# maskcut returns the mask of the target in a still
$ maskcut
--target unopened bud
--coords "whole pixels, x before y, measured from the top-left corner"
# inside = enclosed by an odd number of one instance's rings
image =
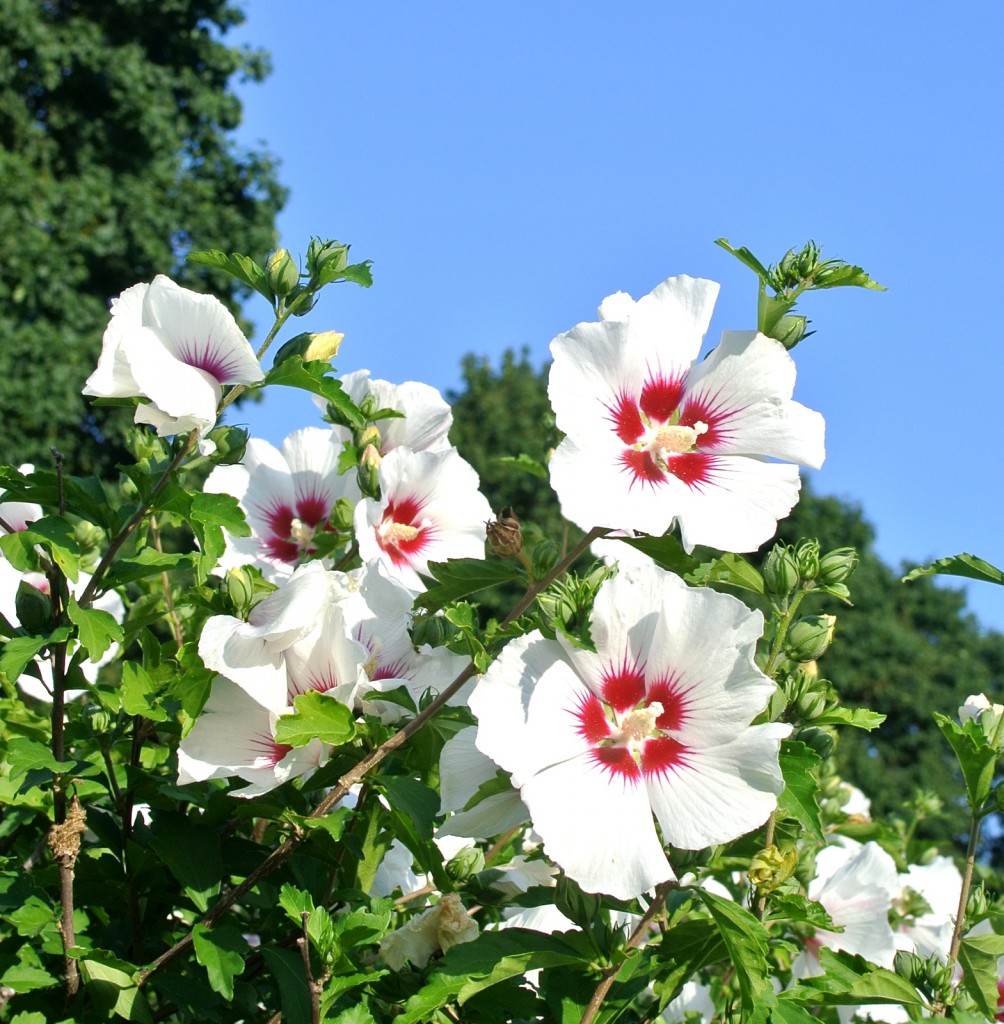
[[[268,257],[265,268],[267,284],[273,293],[279,297],[283,297],[289,294],[299,281],[299,268],[287,249],[278,249]]]
[[[798,585],[800,579],[798,565],[791,548],[776,544],[768,553],[763,564],[763,576],[768,593],[772,596],[785,597],[791,594]]]
[[[354,521],[354,504],[345,498],[339,498],[336,502],[329,518],[331,525],[340,532],[347,532],[352,529]]]
[[[250,435],[247,429],[235,426],[220,426],[210,431],[208,437],[215,445],[215,450],[212,454],[213,463],[219,465],[236,465],[242,462]]]
[[[817,753],[820,757],[825,758],[831,754],[834,748],[835,742],[834,736],[824,728],[816,726],[801,729],[797,735],[797,739],[804,743]]]
[[[463,848],[448,861],[445,868],[448,877],[455,882],[462,882],[484,869],[485,863],[484,853],[478,848],[473,846]]]
[[[108,710],[98,704],[88,703],[82,711],[82,717],[95,737],[105,736],[111,731],[115,724],[115,718]]]
[[[826,651],[832,640],[836,622],[836,616],[830,615],[806,616],[796,621],[789,629],[786,639],[786,650],[794,661],[801,663],[813,661],[821,656]]]
[[[312,334],[303,356],[304,361],[329,361],[336,357],[345,334],[331,330]]]
[[[240,618],[245,618],[250,610],[254,601],[255,593],[254,579],[247,569],[243,568],[230,568],[225,575],[225,583],[228,596]]]
[[[99,527],[82,519],[74,525],[74,538],[82,551],[88,551],[97,548],[103,541],[104,533]]]
[[[982,884],[976,884],[970,890],[968,895],[965,913],[966,921],[970,926],[987,915],[989,907],[989,902]]]
[[[801,540],[795,548],[795,556],[802,578],[807,581],[815,580],[820,570],[820,546],[817,540]]]
[[[798,862],[798,852],[793,843],[785,843],[781,848],[771,845],[760,851],[751,860],[748,875],[751,884],[761,893],[772,891],[789,879],[796,869]]]
[[[368,424],[360,434],[356,443],[360,449],[364,449],[369,446],[374,447],[378,453],[382,443],[382,438],[378,427],[374,424]]]
[[[845,582],[854,570],[858,562],[857,551],[853,548],[845,547],[832,550],[821,556],[819,563],[819,571],[818,576],[819,582],[825,585],[839,584]]]
[[[348,265],[348,246],[342,244],[335,240],[322,241],[318,238],[313,238],[309,244],[307,254],[307,263],[309,272],[315,277],[322,277],[332,280]]]
[[[49,596],[25,580],[21,580],[16,591],[15,604],[18,621],[29,634],[42,634],[51,630],[53,624],[52,617],[52,603]]]
[[[379,479],[379,468],[382,460],[378,450],[370,443],[364,448],[360,458],[359,466],[357,472],[357,482],[363,496],[378,499],[380,494]]]
[[[825,694],[818,692],[805,692],[798,700],[795,707],[796,711],[803,721],[811,721],[823,714],[827,706],[827,700]]]
[[[486,522],[486,533],[489,546],[493,554],[503,558],[516,555],[521,551],[523,542],[519,520],[511,507],[507,506],[502,509],[495,520]]]
[[[781,317],[772,329],[770,336],[781,342],[784,347],[789,350],[793,348],[805,337],[808,320],[804,315],[790,314]]]

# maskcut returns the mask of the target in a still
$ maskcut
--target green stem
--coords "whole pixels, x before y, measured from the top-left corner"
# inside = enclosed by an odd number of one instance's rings
[[[772,678],[782,651],[784,640],[799,606],[805,595],[805,591],[799,590],[794,596],[789,606],[785,611],[777,627],[773,640],[769,657],[764,670],[764,674]]]
[[[965,921],[968,898],[972,880],[981,823],[981,818],[974,809],[972,819],[958,906],[953,933],[948,956],[948,966],[953,969],[957,962]],[[944,1015],[943,1007],[939,1015]]]

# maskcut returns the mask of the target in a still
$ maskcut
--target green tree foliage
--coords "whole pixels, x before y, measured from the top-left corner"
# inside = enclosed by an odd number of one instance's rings
[[[239,293],[232,280],[181,262],[191,247],[263,252],[275,245],[274,219],[285,198],[269,154],[239,151],[230,137],[241,118],[241,104],[229,87],[234,75],[258,82],[269,72],[265,53],[227,46],[220,38],[244,17],[228,0],[100,0],[0,0],[0,182],[0,237],[5,238],[0,277],[0,448],[21,458],[48,465],[50,444],[63,450],[72,473],[107,472],[122,453],[109,438],[122,435],[109,424],[127,419],[128,411],[107,408],[92,414],[80,395],[81,384],[94,368],[108,316],[108,300],[130,285],[165,272],[189,287],[211,288],[236,311]]]
[[[999,700],[1004,681],[1004,635],[982,629],[975,617],[966,611],[964,592],[921,579],[906,585],[900,582],[901,573],[883,562],[874,551],[874,531],[859,507],[837,498],[817,496],[806,482],[800,502],[779,529],[778,540],[791,542],[800,537],[817,537],[823,549],[856,546],[861,562],[849,581],[855,605],[847,607],[832,599],[818,608],[839,615],[835,639],[819,666],[848,706],[867,706],[888,717],[876,733],[843,729],[837,754],[840,774],[870,795],[877,815],[898,814],[919,789],[935,792],[945,805],[942,814],[924,821],[920,831],[933,839],[954,838],[962,818],[957,805],[962,790],[951,752],[931,719],[934,710],[953,715],[968,694],[983,691]],[[483,489],[493,506],[514,505],[532,538],[540,534],[560,543],[562,528],[557,500],[545,482],[497,458],[523,452],[542,462],[559,439],[546,397],[547,368],[535,369],[524,351],[519,357],[509,351],[497,371],[486,360],[468,356],[463,363],[464,389],[449,396],[454,408],[453,441],[481,475]]]

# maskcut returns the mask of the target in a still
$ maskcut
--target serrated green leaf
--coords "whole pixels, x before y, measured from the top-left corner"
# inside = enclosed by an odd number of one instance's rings
[[[822,904],[799,894],[774,890],[768,894],[768,907],[767,920],[772,921],[783,921],[807,924],[815,928],[837,933],[843,931],[843,927],[835,924]]]
[[[348,425],[356,429],[363,429],[365,425],[365,418],[359,409],[343,389],[340,381],[329,375],[333,370],[329,363],[313,360],[305,363],[301,357],[293,355],[274,367],[266,375],[263,385],[274,385],[298,388],[320,396],[337,409]]]
[[[10,765],[10,781],[15,782],[29,771],[42,769],[54,774],[65,773],[74,767],[74,762],[61,762],[56,760],[49,748],[40,742],[26,737],[18,737],[10,741],[7,752],[7,759]]]
[[[963,775],[967,797],[971,808],[978,811],[989,798],[992,788],[997,757],[997,753],[989,744],[978,721],[973,719],[963,725],[938,712],[934,712],[935,721],[955,753]]]
[[[371,270],[372,260],[366,260],[356,264],[352,264],[345,267],[341,275],[344,280],[357,284],[363,287],[371,287],[373,283],[373,279]]]
[[[890,971],[870,964],[864,957],[830,950],[824,947],[818,951],[823,974],[802,979],[783,994],[782,998],[813,1005],[855,1005],[871,1003],[897,1003],[907,1006],[925,1006],[924,1000],[909,982]]]
[[[701,585],[712,583],[720,583],[755,593],[762,596],[765,592],[765,585],[762,575],[748,560],[737,554],[729,553],[709,563],[701,564],[689,573],[688,581]]]
[[[265,281],[264,271],[250,258],[237,253],[227,254],[220,250],[203,250],[189,253],[186,257],[186,261],[220,270],[256,291],[272,303],[274,298]]]
[[[813,725],[839,724],[871,731],[881,725],[885,720],[887,716],[867,709],[850,709],[842,707],[836,707],[826,711],[811,721]]]
[[[748,248],[744,246],[737,248],[733,247],[726,238],[717,238],[714,243],[731,254],[756,274],[759,278],[765,282],[769,280],[769,274],[766,267],[756,258]]]
[[[563,939],[524,929],[512,928],[500,932],[483,933],[472,942],[454,946],[446,954],[424,986],[407,1001],[395,1024],[425,1024],[435,1010],[454,1000],[462,1004],[479,992],[501,982],[533,970],[588,962],[588,956]]]
[[[462,558],[439,562],[429,562],[428,574],[435,582],[430,583],[427,590],[416,598],[415,607],[436,611],[449,603],[485,589],[513,580],[525,581],[525,573],[521,566],[507,560],[488,560],[469,558]]]
[[[13,926],[19,935],[28,938],[35,937],[56,918],[56,909],[36,895],[30,895],[21,906],[4,915],[5,919]]]
[[[227,925],[210,928],[197,923],[193,930],[194,949],[198,962],[206,968],[210,986],[228,1002],[234,999],[234,978],[242,974],[245,966],[244,959],[249,947],[237,928]]]
[[[824,842],[821,825],[818,801],[819,786],[814,773],[821,761],[820,756],[804,743],[796,740],[782,740],[779,759],[785,787],[778,801],[779,809],[800,821],[820,844]]]
[[[294,698],[295,713],[278,717],[275,727],[275,737],[277,742],[296,747],[304,746],[314,738],[336,746],[348,742],[355,734],[355,725],[352,710],[332,697],[317,691],[309,691]]]
[[[492,461],[498,464],[507,466],[521,470],[539,479],[547,480],[549,476],[548,469],[543,463],[524,453],[513,456],[506,455],[493,457]]]
[[[1004,585],[1004,572],[986,561],[972,554],[962,553],[939,559],[927,566],[917,567],[901,578],[904,583],[922,577],[932,575],[947,575]]]
[[[71,594],[66,612],[71,620],[77,627],[79,641],[92,662],[97,662],[113,643],[120,643],[123,639],[123,628],[110,613],[96,608],[80,608],[75,599]]]
[[[751,913],[732,901],[699,888],[696,893],[705,904],[729,953],[729,957],[735,969],[744,1014],[752,1016],[768,991],[773,994],[770,981],[767,960],[769,936],[763,925]]]
[[[139,715],[154,721],[166,721],[169,716],[162,708],[152,703],[150,699],[157,691],[158,686],[141,665],[132,661],[123,661],[120,692],[122,709],[129,715]]]
[[[982,1012],[989,1018],[994,1018],[998,1011],[998,976],[997,967],[998,959],[1004,955],[1004,935],[992,934],[971,936],[962,940],[959,950],[958,959],[963,971],[963,985],[976,1002]]]
[[[45,647],[60,643],[69,638],[71,631],[69,627],[62,626],[47,635],[15,637],[4,642],[0,659],[0,671],[12,681],[16,681],[24,671],[29,662]]]

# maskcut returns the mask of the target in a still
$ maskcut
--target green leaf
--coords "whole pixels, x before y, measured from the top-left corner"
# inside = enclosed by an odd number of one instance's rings
[[[661,1002],[668,1002],[678,995],[687,981],[699,970],[726,957],[727,951],[718,929],[712,922],[696,918],[682,921],[668,930],[661,941],[659,955],[659,966],[653,986]],[[664,955],[668,962],[662,963]]]
[[[767,917],[769,921],[783,921],[807,924],[815,928],[840,933],[844,928],[835,924],[823,906],[816,901],[796,893],[773,890],[768,897],[768,912]]]
[[[150,546],[140,550],[135,556],[116,560],[112,569],[104,579],[103,590],[107,591],[166,571],[191,567],[195,560],[191,554],[171,553],[160,553]]]
[[[737,554],[728,553],[710,563],[701,564],[690,573],[687,581],[700,585],[711,583],[721,583],[761,595],[765,594],[765,585],[762,575],[748,560]]]
[[[958,958],[963,971],[963,984],[987,1018],[994,1018],[998,1011],[998,982],[997,963],[999,958],[1004,955],[1004,935],[994,934],[966,937],[962,940],[959,950]]]
[[[296,747],[304,746],[315,738],[334,745],[341,745],[352,739],[355,734],[355,725],[352,710],[332,697],[316,691],[309,691],[294,698],[295,713],[278,717],[275,727],[275,737],[277,742]]]
[[[43,969],[29,964],[17,963],[8,967],[0,977],[0,986],[8,987],[19,993],[25,993],[51,987],[59,984],[59,980]]]
[[[558,937],[513,927],[500,932],[482,933],[475,941],[454,946],[446,954],[424,986],[407,1001],[402,1014],[395,1019],[395,1024],[425,1024],[436,1009],[455,999],[462,1004],[479,992],[507,979],[521,976],[532,970],[582,963],[589,959],[572,944]]]
[[[74,762],[61,762],[56,760],[49,748],[40,742],[26,737],[19,737],[10,741],[7,752],[7,758],[10,765],[10,781],[15,782],[30,771],[42,769],[55,774],[65,773],[74,767]]]
[[[641,537],[631,538],[610,536],[604,539],[618,540],[649,556],[661,567],[682,576],[692,572],[700,566],[699,558],[686,553],[679,539],[673,534],[661,537]]]
[[[97,662],[113,643],[120,643],[123,639],[123,631],[121,626],[110,613],[94,608],[81,608],[72,594],[69,598],[67,611],[69,618],[77,625],[79,642],[88,653],[91,662]]]
[[[778,800],[779,809],[800,821],[821,844],[825,841],[822,832],[818,800],[819,786],[814,773],[821,761],[820,756],[804,743],[796,740],[782,740],[779,760],[786,787]]]
[[[751,913],[732,901],[711,893],[700,888],[695,892],[705,904],[729,953],[729,957],[735,969],[744,1015],[753,1015],[757,1007],[757,1003],[771,987],[767,963],[768,933],[762,924]]]
[[[202,554],[198,561],[198,581],[203,581],[225,551],[226,544],[223,531],[225,530],[235,537],[245,537],[250,535],[250,528],[236,498],[229,494],[203,493],[192,496],[189,518],[190,524],[201,548]]]
[[[978,721],[973,719],[963,725],[938,712],[934,712],[935,722],[952,747],[962,771],[969,803],[974,812],[979,810],[989,797],[992,788],[997,757],[997,753],[990,745]]]
[[[104,950],[82,950],[79,962],[81,973],[89,992],[97,1007],[106,1014],[113,1014],[141,1024],[153,1024],[153,1017],[144,995],[138,988],[135,981],[136,968]]]
[[[352,264],[345,267],[341,274],[342,279],[349,282],[355,283],[363,287],[371,287],[373,283],[372,273],[371,272],[372,260],[366,260],[356,264]]]
[[[193,930],[194,947],[197,961],[207,970],[210,987],[229,1002],[234,998],[234,978],[242,974],[244,970],[244,959],[249,947],[238,929],[230,925],[211,928],[197,923]]]
[[[1004,584],[1004,572],[986,561],[972,554],[963,553],[939,559],[927,566],[915,568],[901,578],[904,583],[921,577],[933,575],[947,575],[966,578],[1000,585]]]
[[[191,251],[186,257],[187,261],[222,271],[256,291],[268,300],[270,304],[274,302],[274,297],[267,285],[264,270],[251,259],[238,253],[227,254],[219,250]]]
[[[488,560],[469,558],[462,558],[439,562],[429,562],[428,574],[436,581],[414,601],[417,608],[436,610],[451,602],[488,588],[513,580],[525,581],[525,574],[521,566],[507,560]]]
[[[350,427],[361,430],[366,426],[365,417],[343,389],[340,381],[330,375],[332,368],[328,362],[313,360],[305,363],[300,356],[292,355],[267,373],[263,384],[299,388],[322,397],[338,411]]]
[[[496,457],[492,460],[497,464],[512,467],[524,471],[537,478],[547,480],[549,476],[548,468],[536,459],[524,453],[520,453],[516,456],[505,455]]]
[[[770,277],[767,269],[752,253],[746,246],[735,248],[723,237],[715,240],[715,244],[727,251],[755,273],[765,283],[769,281]]]
[[[156,813],[150,826],[150,845],[175,877],[185,889],[186,894],[200,911],[207,912],[209,898],[219,893],[223,872],[223,866],[219,835],[215,829],[179,814]]]
[[[122,672],[120,692],[123,710],[130,715],[139,715],[156,722],[165,721],[170,717],[162,708],[150,702],[149,698],[155,694],[158,688],[156,683],[139,663],[129,660],[122,662]]]
[[[813,725],[824,725],[828,724],[845,725],[870,731],[881,725],[885,720],[887,716],[867,709],[850,709],[842,707],[836,707],[826,711],[811,721]]]
[[[23,672],[30,661],[45,647],[60,643],[70,637],[70,627],[63,626],[46,635],[16,637],[4,642],[0,657],[0,671],[12,681],[16,681]]]
[[[909,982],[890,971],[871,964],[863,957],[824,948],[819,949],[819,958],[824,974],[802,979],[783,994],[782,998],[804,1003],[820,1005],[854,1005],[872,1003],[897,1003],[907,1006],[925,1006],[923,998]]]
[[[439,886],[445,890],[451,888],[449,881],[445,876],[442,857],[432,842],[434,820],[439,810],[439,796],[435,791],[417,780],[402,776],[382,776],[376,780],[376,785],[386,795],[390,808],[390,815],[395,824],[395,831],[398,837],[417,859],[423,870],[432,875]]]
[[[29,895],[22,906],[5,915],[6,919],[12,924],[19,935],[28,938],[33,938],[39,935],[56,917],[56,909],[36,895]]]
[[[292,1022],[310,1020],[310,997],[301,956],[288,950],[263,946],[261,952],[278,986],[279,990],[283,1019]]]

